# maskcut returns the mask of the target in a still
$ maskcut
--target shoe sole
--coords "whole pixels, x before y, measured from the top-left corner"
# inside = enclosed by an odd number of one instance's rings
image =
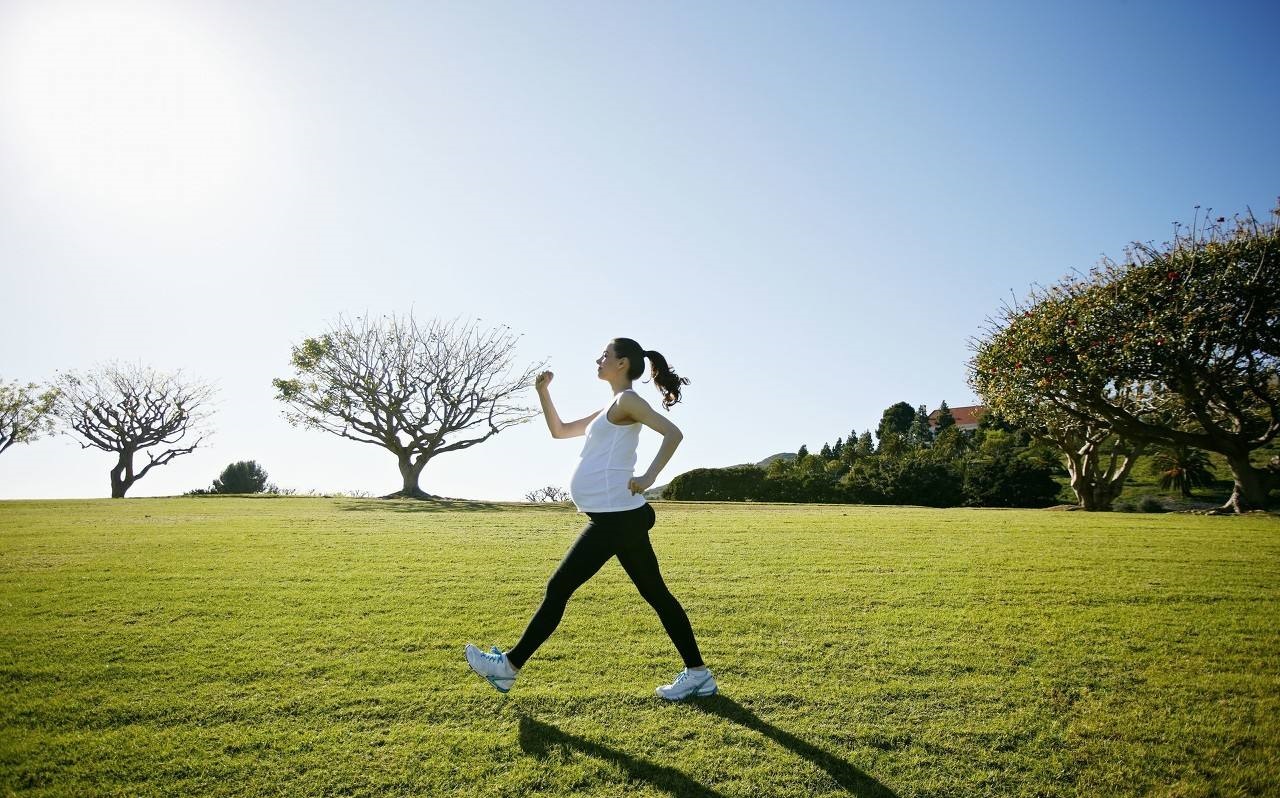
[[[468,667],[475,673],[483,678],[497,690],[503,694],[509,693],[510,687],[504,689],[496,683],[495,678],[480,672],[472,665],[468,658],[467,661]],[[467,650],[464,646],[464,659],[466,659],[466,650]]]

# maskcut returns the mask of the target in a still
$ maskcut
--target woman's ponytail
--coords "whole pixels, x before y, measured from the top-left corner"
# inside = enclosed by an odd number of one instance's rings
[[[634,340],[626,338],[614,338],[613,344],[616,357],[627,357],[630,364],[628,378],[634,380],[640,377],[644,370],[644,359],[648,358],[651,365],[651,374],[653,381],[658,387],[663,396],[662,404],[666,410],[680,401],[681,385],[687,385],[690,381],[673,371],[662,354],[656,351],[642,349]]]
[[[645,351],[645,356],[649,359],[652,366],[652,376],[663,395],[663,406],[667,409],[680,401],[681,385],[690,383],[688,379],[681,377],[671,369],[663,355],[656,351]]]

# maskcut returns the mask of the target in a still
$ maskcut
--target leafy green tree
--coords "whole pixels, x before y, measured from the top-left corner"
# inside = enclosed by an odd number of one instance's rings
[[[781,482],[777,481],[773,483],[779,490],[771,494],[771,500],[802,502],[815,502],[838,501],[834,478],[828,471],[828,466],[839,466],[838,462],[828,462],[817,456],[810,455],[802,461],[796,460],[791,471]]]
[[[972,383],[989,405],[1000,405],[1010,393],[1023,395],[1016,401],[1051,407],[1081,424],[1135,443],[1180,445],[1220,453],[1226,458],[1236,485],[1224,509],[1238,512],[1265,507],[1276,475],[1251,463],[1251,452],[1272,442],[1280,431],[1280,267],[1280,229],[1276,222],[1260,223],[1249,214],[1224,229],[1225,218],[1176,229],[1172,241],[1160,248],[1135,242],[1127,251],[1124,264],[1105,259],[1084,278],[1067,278],[1047,290],[1033,292],[1026,304],[1005,309],[979,344],[971,365]]]
[[[832,460],[834,456],[833,451],[830,445],[824,442],[824,443],[819,455],[822,460],[827,461]]]
[[[1216,478],[1208,454],[1201,450],[1179,445],[1167,445],[1159,448],[1153,453],[1148,465],[1150,473],[1157,475],[1160,487],[1165,490],[1178,490],[1183,497],[1192,497],[1192,488],[1210,486]]]
[[[840,494],[844,501],[867,504],[889,504],[895,492],[896,472],[893,462],[877,456],[859,459],[853,466],[840,480],[838,484]]]
[[[803,462],[810,456],[806,445],[802,444],[799,449],[796,456],[795,461],[798,465]]]
[[[29,383],[25,386],[15,381],[11,383],[0,382],[0,454],[16,443],[29,443],[53,431],[53,413],[57,391],[52,389],[41,391],[37,384]]]
[[[926,406],[922,404],[917,408],[909,434],[911,443],[917,448],[923,448],[932,444],[933,434],[928,418],[928,412]]]
[[[962,459],[969,446],[969,438],[953,423],[937,433],[930,451],[935,459],[943,462],[956,461]]]
[[[940,403],[939,412],[934,431],[935,437],[947,429],[955,427],[956,422],[953,414],[945,400]]]
[[[989,408],[989,412],[983,414],[979,419],[976,432],[981,434],[975,436],[975,444],[980,446],[982,442],[982,436],[989,431],[996,431],[1010,433],[1017,433],[1029,438],[1021,428],[1013,424],[1002,414],[998,408]]]
[[[261,493],[266,489],[268,481],[267,472],[255,461],[239,461],[229,464],[212,484],[213,493],[221,494],[248,494]]]
[[[845,465],[846,469],[859,459],[862,455],[858,451],[857,441],[856,436],[844,443],[841,450],[840,457],[840,462]]]
[[[873,455],[876,449],[871,432],[867,430],[857,437],[857,443],[855,449],[858,456],[863,457],[867,457]]]
[[[892,503],[940,507],[956,506],[962,503],[964,497],[962,477],[958,470],[949,463],[937,462],[920,453],[903,459],[899,465],[893,483]]]
[[[833,459],[841,459],[845,446],[842,438],[838,437],[832,449]]]
[[[796,466],[796,470],[798,474],[819,475],[825,474],[826,461],[820,457],[808,456],[803,461],[797,460]]]
[[[909,442],[906,434],[891,430],[886,430],[881,434],[876,454],[883,458],[893,459],[901,456],[909,450]]]
[[[915,417],[915,411],[909,403],[902,401],[894,404],[884,410],[879,424],[876,431],[877,438],[883,440],[886,434],[896,434],[903,437],[908,435]]]
[[[1053,477],[1053,469],[1041,462],[1036,462],[1011,451],[1003,451],[994,456],[976,457],[968,462],[964,472],[963,489],[967,504],[975,506],[1010,507],[1045,507],[1054,503],[1060,487]]]

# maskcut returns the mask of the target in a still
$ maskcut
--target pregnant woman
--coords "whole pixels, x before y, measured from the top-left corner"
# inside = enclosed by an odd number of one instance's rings
[[[683,436],[679,429],[631,389],[632,382],[643,374],[645,358],[650,361],[652,378],[662,394],[665,410],[680,400],[680,386],[689,382],[672,371],[661,353],[643,350],[632,338],[614,338],[597,360],[597,376],[612,387],[612,400],[608,406],[572,423],[562,423],[548,394],[553,373],[542,371],[535,383],[549,429],[555,439],[586,435],[580,461],[570,483],[570,493],[576,507],[590,519],[548,582],[544,598],[516,646],[503,653],[496,646],[487,653],[468,642],[464,654],[471,668],[504,694],[510,689],[525,663],[558,626],[570,596],[615,555],[644,598],[656,612],[686,665],[670,684],[657,687],[655,692],[664,699],[675,700],[717,693],[715,678],[702,661],[688,617],[664,582],[648,534],[655,522],[655,513],[643,495],[672,456]],[[646,424],[664,437],[650,469],[638,477],[633,477],[640,426]]]

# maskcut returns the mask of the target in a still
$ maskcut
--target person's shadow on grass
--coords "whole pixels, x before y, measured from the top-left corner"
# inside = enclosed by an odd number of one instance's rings
[[[701,784],[675,769],[630,755],[618,749],[589,740],[563,731],[553,725],[534,719],[519,711],[519,745],[525,753],[538,758],[545,758],[553,748],[576,749],[590,756],[612,762],[623,769],[630,780],[643,780],[657,788],[679,796],[696,796],[710,798],[724,798],[723,794]]]
[[[716,694],[708,697],[681,702],[680,706],[719,716],[766,736],[827,772],[843,789],[860,798],[898,798],[896,793],[857,767],[825,750],[763,720],[751,710],[722,694]]]
[[[618,749],[565,732],[550,724],[532,718],[518,710],[519,720],[519,743],[522,750],[535,757],[545,758],[553,747],[577,749],[591,756],[611,761],[625,770],[629,778],[646,781],[658,788],[679,796],[697,796],[718,797],[724,794],[699,783],[675,769],[632,756]],[[827,772],[841,787],[859,798],[899,798],[894,792],[854,765],[759,718],[755,713],[723,695],[715,695],[682,703],[696,710],[717,715],[766,736]]]

